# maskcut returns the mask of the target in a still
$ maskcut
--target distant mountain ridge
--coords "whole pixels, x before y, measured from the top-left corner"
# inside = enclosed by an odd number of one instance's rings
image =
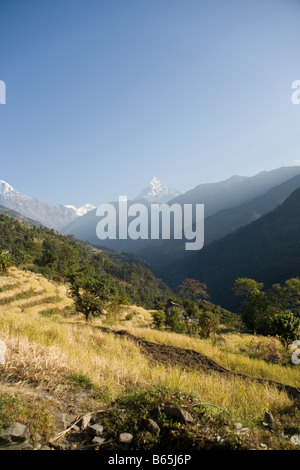
[[[49,228],[60,230],[67,224],[79,217],[77,211],[71,207],[67,207],[63,205],[55,205],[39,200],[38,198],[27,196],[15,190],[11,185],[0,179],[0,204],[19,213],[28,218],[39,222]]]
[[[274,187],[288,180],[296,175],[300,174],[300,166],[290,166],[262,172],[250,177],[241,176],[235,175],[223,181],[215,183],[207,183],[198,185],[193,189],[182,194],[171,200],[170,204],[176,203],[183,204],[192,204],[201,203],[205,204],[205,218],[224,209],[229,209],[235,207],[251,200],[265,193]]]
[[[174,286],[187,276],[206,282],[212,301],[234,311],[238,310],[241,301],[234,294],[232,289],[235,280],[239,277],[246,277],[253,278],[269,287],[274,283],[282,283],[288,278],[300,276],[300,186],[278,207],[257,220],[210,244],[192,255],[188,254],[179,261],[170,264],[164,268],[163,279]]]
[[[186,203],[203,203],[205,216],[205,237],[204,242],[205,246],[209,243],[220,238],[244,225],[248,224],[260,217],[280,204],[291,194],[293,190],[300,186],[300,166],[284,167],[267,172],[262,172],[252,177],[234,176],[224,181],[216,183],[200,185],[193,190],[183,194],[169,201],[168,206],[177,203],[182,205]],[[96,226],[99,220],[95,209],[79,219],[74,220],[64,229],[64,233],[71,234],[78,238],[100,246],[106,246],[115,250],[133,253],[151,265],[159,275],[163,268],[173,261],[186,256],[184,245],[186,240],[117,240],[98,240],[96,233]],[[233,207],[226,208],[230,202]],[[243,185],[245,185],[245,193],[243,193]],[[238,204],[240,199],[242,203]]]

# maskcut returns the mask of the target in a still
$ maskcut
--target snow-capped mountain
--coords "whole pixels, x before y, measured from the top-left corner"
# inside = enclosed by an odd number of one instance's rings
[[[15,190],[11,185],[0,179],[0,204],[6,207],[14,210],[26,217],[37,221],[50,228],[54,228],[55,230],[59,230],[74,220],[80,215],[84,214],[90,209],[88,204],[79,209],[62,205],[55,205],[41,201],[39,199],[25,195]]]
[[[77,208],[73,205],[65,205],[66,208],[69,208],[75,211],[76,215],[79,217],[84,215],[88,212],[96,208],[97,207],[89,203],[88,203],[78,208]]]
[[[171,188],[167,186],[162,184],[155,176],[149,183],[139,194],[136,198],[136,200],[144,199],[151,203],[166,203],[177,196],[178,196],[182,193],[179,190]]]

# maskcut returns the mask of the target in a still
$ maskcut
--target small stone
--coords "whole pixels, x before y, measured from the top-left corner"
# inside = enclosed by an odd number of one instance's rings
[[[291,435],[290,442],[294,445],[300,446],[300,434],[296,434],[292,436]]]
[[[238,429],[236,433],[240,435],[241,434],[247,434],[249,432],[249,428],[247,427],[243,427],[240,429]]]
[[[133,435],[129,433],[121,433],[119,437],[119,442],[125,444],[131,444],[133,440]]]
[[[146,424],[147,429],[150,433],[155,434],[159,434],[160,430],[160,428],[156,422],[151,419],[147,419]]]
[[[87,427],[87,431],[90,435],[95,436],[101,436],[104,430],[104,427],[102,425],[98,424],[92,424],[94,425],[90,425]]]
[[[91,415],[89,414],[84,416],[83,416],[81,420],[78,422],[80,423],[78,423],[82,431],[83,430],[87,428],[87,427],[90,423],[91,419]]]
[[[238,422],[237,422],[233,424],[235,425],[234,426],[236,430],[238,430],[242,429],[243,425],[242,423]]]
[[[97,436],[95,436],[92,441],[93,444],[96,444],[100,446],[105,442],[105,439]]]

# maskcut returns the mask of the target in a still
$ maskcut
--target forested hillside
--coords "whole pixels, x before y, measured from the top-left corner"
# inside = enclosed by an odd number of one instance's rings
[[[0,243],[2,251],[9,251],[14,264],[44,275],[58,281],[66,281],[75,275],[79,275],[95,279],[102,277],[108,279],[117,293],[119,299],[125,300],[151,309],[157,301],[167,300],[172,294],[170,289],[161,281],[157,279],[149,269],[135,262],[136,258],[123,256],[119,253],[111,253],[116,263],[110,258],[109,253],[95,248],[88,244],[76,241],[73,237],[60,234],[51,229],[40,226],[26,226],[18,222],[15,218],[0,214]]]
[[[206,283],[213,302],[218,303],[229,310],[238,311],[240,303],[232,291],[235,279],[242,277],[252,278],[264,283],[266,287],[270,287],[274,283],[284,283],[287,279],[299,276],[300,270],[300,189],[296,189],[281,206],[245,227],[239,229],[235,232],[205,247],[197,253],[188,255],[184,261],[170,264],[165,271],[165,279],[171,280],[168,273],[172,273],[172,282],[179,283],[188,275]]]

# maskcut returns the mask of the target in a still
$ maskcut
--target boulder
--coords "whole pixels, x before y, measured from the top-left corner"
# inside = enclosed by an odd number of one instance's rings
[[[27,426],[21,423],[15,421],[8,427],[3,429],[0,435],[0,445],[5,445],[13,442],[16,443],[21,443],[26,441],[30,438],[30,434],[29,430]]]
[[[190,413],[189,413],[186,411],[176,407],[172,407],[167,405],[164,407],[164,411],[167,416],[178,419],[179,421],[187,423],[192,423],[194,420]]]

